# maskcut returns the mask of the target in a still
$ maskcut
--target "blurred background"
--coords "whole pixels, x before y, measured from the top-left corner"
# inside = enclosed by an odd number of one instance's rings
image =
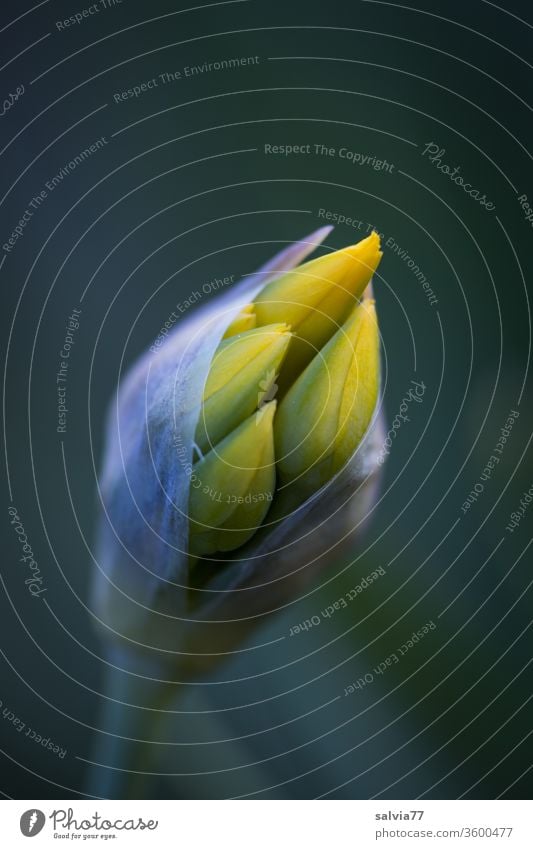
[[[215,278],[248,274],[281,248],[327,223],[339,222],[321,250],[343,247],[378,229],[385,253],[374,285],[383,342],[384,402],[390,424],[414,381],[425,386],[421,403],[412,403],[391,447],[377,504],[364,538],[302,597],[260,624],[241,653],[219,667],[210,679],[184,688],[180,719],[159,729],[162,774],[149,791],[167,798],[524,798],[531,793],[531,517],[531,403],[530,352],[531,205],[531,8],[519,0],[504,4],[419,1],[412,6],[374,0],[287,3],[232,0],[188,8],[184,3],[101,0],[93,6],[48,0],[32,7],[7,0],[2,4],[1,255],[5,430],[0,706],[1,792],[13,798],[82,798],[99,716],[103,679],[102,649],[88,602],[97,511],[96,476],[102,457],[104,414],[122,373],[151,342],[177,305]],[[321,613],[379,568],[379,578],[329,618]],[[58,432],[58,385],[66,388],[65,432]],[[292,627],[313,617],[320,623],[291,637]],[[66,382],[56,382],[67,341]],[[272,152],[274,146],[301,145],[301,153]],[[21,548],[11,510],[26,534]]]

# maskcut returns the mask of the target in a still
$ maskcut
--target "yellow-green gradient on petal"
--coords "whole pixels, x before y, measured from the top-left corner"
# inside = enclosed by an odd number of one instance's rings
[[[288,392],[281,404],[275,420],[275,441],[278,470],[282,484],[294,483],[302,500],[316,491],[341,469],[356,450],[372,418],[379,392],[379,335],[374,301],[366,298],[354,309],[346,322],[308,366]]]
[[[290,339],[289,327],[283,322],[247,331],[229,338],[221,343],[214,356],[204,390],[203,401],[195,436],[196,443],[202,453],[207,452],[255,411],[271,390],[286,352]]]
[[[274,451],[273,420],[277,402],[269,402],[248,418],[193,467],[189,500],[190,537],[189,542],[190,553],[195,556],[203,556],[218,552],[230,551],[242,545],[252,537],[262,522],[272,502],[276,484],[276,472]]]
[[[369,236],[354,245],[315,259],[274,280],[263,289],[254,301],[257,327],[282,320],[290,324],[294,336],[280,376],[280,386],[284,392],[317,353],[345,321],[364,291],[381,260],[380,237],[375,231]]]

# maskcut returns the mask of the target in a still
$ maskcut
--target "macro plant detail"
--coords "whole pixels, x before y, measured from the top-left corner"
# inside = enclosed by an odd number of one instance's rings
[[[103,468],[99,480],[100,513],[97,566],[93,573],[92,600],[109,661],[108,724],[120,728],[123,705],[142,704],[127,739],[150,740],[152,710],[160,720],[176,696],[177,681],[205,675],[250,634],[251,630],[310,584],[361,532],[376,499],[380,466],[378,460],[383,434],[380,389],[379,329],[370,281],[382,257],[377,233],[353,245],[302,263],[332,230],[327,226],[282,250],[265,267],[215,296],[180,320],[161,346],[142,355],[122,380],[109,408]],[[153,755],[119,743],[95,753],[94,763],[119,764],[106,772],[108,796],[122,792],[116,782],[141,775]]]
[[[3,172],[0,278],[4,281],[2,427],[5,502],[0,654],[4,683],[0,699],[6,849],[39,833],[63,839],[128,839],[130,808],[157,827],[144,829],[143,842],[241,845],[282,842],[289,832],[309,849],[347,840],[347,823],[327,815],[301,817],[301,803],[334,800],[356,812],[353,839],[362,845],[435,831],[441,806],[446,834],[504,836],[520,845],[530,823],[520,808],[533,790],[531,685],[532,651],[533,405],[533,181],[527,80],[533,8],[526,0],[463,2],[260,3],[249,0],[178,2],[6,0],[1,5]],[[258,827],[256,809],[220,803],[258,800],[284,811]],[[114,799],[129,802],[102,826]]]
[[[250,539],[261,525],[275,497],[276,479],[283,485],[291,484],[291,499],[296,504],[314,493],[344,467],[359,445],[370,422],[378,399],[379,375],[379,338],[374,300],[363,294],[382,257],[379,237],[375,232],[357,244],[325,255],[300,266],[268,283],[251,303],[244,306],[230,324],[212,360],[204,389],[201,409],[195,435],[195,451],[201,458],[195,463],[190,496],[190,551],[194,556],[234,550]],[[274,403],[264,421],[261,411],[264,400],[271,401],[276,396],[282,399],[278,412]]]

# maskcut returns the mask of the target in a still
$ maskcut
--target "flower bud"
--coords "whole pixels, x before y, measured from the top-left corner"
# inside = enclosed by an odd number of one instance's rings
[[[265,398],[269,398],[290,340],[290,333],[287,324],[273,324],[239,334],[223,341],[214,355],[204,389],[203,401],[195,436],[196,444],[202,453],[207,452],[256,410]]]
[[[344,322],[367,286],[381,259],[380,238],[375,231],[369,236],[352,246],[315,259],[270,282],[255,299],[255,312],[257,319],[257,326],[282,321],[289,323],[294,335],[281,375],[280,384],[284,392],[311,360]]]
[[[276,477],[274,452],[273,421],[276,405],[275,401],[263,405],[261,409],[249,417],[198,462],[194,465],[189,500],[189,513],[190,525],[189,550],[192,555],[206,555],[236,549],[252,537],[263,520],[273,499]]]
[[[306,482],[279,486],[280,470],[287,474],[289,451],[281,445],[294,431],[304,431],[311,417],[304,404],[302,417],[291,413],[289,424],[275,424],[282,407],[290,412],[291,396],[287,394],[277,413],[271,399],[276,385],[257,388],[251,412],[245,414],[229,387],[228,371],[220,374],[220,391],[212,395],[206,389],[216,372],[216,354],[259,330],[270,333],[266,326],[233,335],[221,343],[231,316],[237,316],[275,280],[302,280],[291,272],[331,232],[328,226],[287,247],[258,271],[181,317],[156,354],[147,350],[122,380],[108,410],[104,464],[99,479],[100,511],[96,560],[91,591],[96,621],[105,640],[157,653],[163,660],[195,675],[219,662],[240,643],[263,617],[289,603],[361,534],[376,498],[382,466],[379,461],[384,434],[381,410],[375,413],[360,445],[352,438],[356,451],[330,485],[316,491]],[[213,420],[224,436],[210,439],[215,447],[198,460],[196,433],[208,407],[216,402],[226,396]],[[331,414],[341,424],[349,398],[339,400],[340,366],[329,371],[336,376],[330,404]],[[288,297],[287,309],[274,322],[290,351],[288,326],[294,314]],[[363,432],[365,401],[358,387],[354,413],[355,428]],[[240,373],[250,365],[250,357],[239,357],[232,376],[239,388]],[[373,375],[377,393],[378,367],[376,349],[374,368],[360,366],[365,381]],[[284,495],[294,488],[298,510],[285,509]],[[272,419],[280,436],[279,465],[276,470]],[[337,425],[334,438],[349,452],[345,429]],[[321,355],[330,358],[334,341],[332,332]],[[233,496],[230,502],[208,497],[211,491]],[[208,559],[191,569],[191,558],[203,555]],[[170,669],[157,678],[171,682],[176,676]],[[328,397],[319,379],[315,394]],[[327,424],[321,418],[315,431]],[[306,286],[299,300],[305,301]],[[341,451],[334,458],[341,464]]]
[[[282,484],[290,484],[297,488],[299,499],[303,500],[317,491],[338,472],[342,469],[355,452],[371,421],[379,392],[379,336],[374,301],[364,299],[353,311],[346,322],[314,358],[290,389],[280,405],[275,424],[275,438],[277,465]]]
[[[253,329],[256,325],[256,316],[254,312],[254,304],[250,303],[242,307],[240,311],[231,322],[224,334],[223,339],[226,339],[246,331]]]

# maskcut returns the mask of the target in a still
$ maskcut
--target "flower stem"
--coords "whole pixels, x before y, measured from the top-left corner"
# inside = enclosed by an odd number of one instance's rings
[[[168,710],[179,686],[171,682],[172,670],[169,665],[146,655],[114,645],[107,650],[107,662],[102,704],[97,735],[91,757],[85,792],[89,795],[101,798],[127,799],[134,798],[150,798],[156,778],[157,751],[160,743],[154,736],[163,712]]]

